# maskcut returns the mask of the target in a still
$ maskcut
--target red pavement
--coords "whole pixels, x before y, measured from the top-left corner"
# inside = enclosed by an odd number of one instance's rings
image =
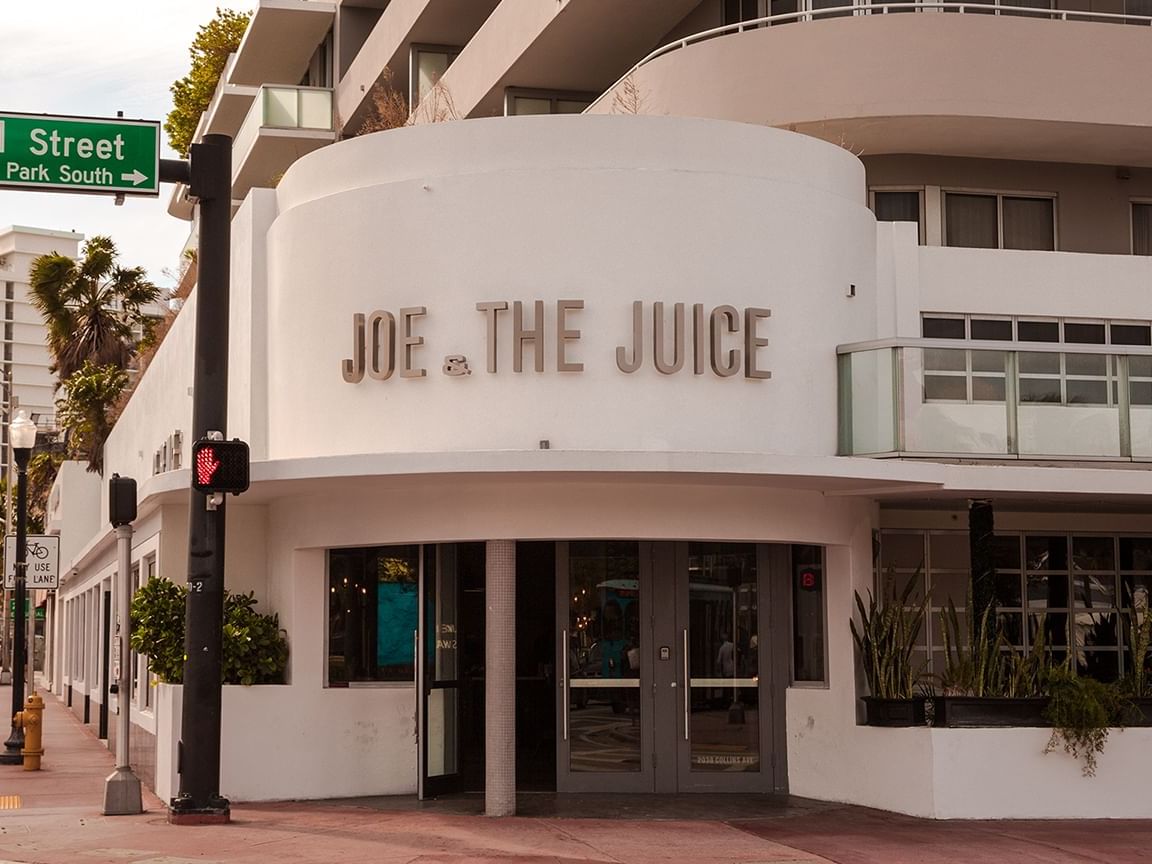
[[[168,864],[227,862],[340,862],[344,864],[496,864],[627,864],[713,862],[720,864],[993,864],[1063,864],[1152,862],[1152,822],[938,823],[847,807],[807,811],[777,818],[730,822],[535,818],[492,819],[427,811],[382,810],[340,802],[234,804],[231,826],[175,827],[167,824],[162,803],[148,793],[145,814],[133,817],[101,817],[103,782],[113,766],[112,754],[55,699],[47,696],[44,770],[26,773],[16,766],[0,766],[0,796],[20,796],[19,809],[0,809],[0,862]],[[8,705],[8,688],[1,688],[0,705]]]

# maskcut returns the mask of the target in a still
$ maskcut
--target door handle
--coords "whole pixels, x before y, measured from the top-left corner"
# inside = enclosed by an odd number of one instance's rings
[[[684,740],[689,741],[690,699],[690,689],[689,646],[689,639],[688,628],[683,629],[683,661],[684,685],[683,690],[684,712]]]
[[[563,703],[561,707],[562,719],[563,740],[567,741],[569,736],[569,709],[570,705],[569,692],[569,664],[568,631],[563,628],[561,649],[562,663],[562,670],[561,687]]]

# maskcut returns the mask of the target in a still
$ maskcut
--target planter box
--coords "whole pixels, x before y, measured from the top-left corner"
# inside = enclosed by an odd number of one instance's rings
[[[1049,725],[1042,716],[1048,700],[1044,698],[962,697],[936,697],[933,701],[935,707],[933,725],[937,727],[964,728],[1044,727]]]
[[[903,699],[884,699],[873,697],[863,697],[865,708],[865,724],[871,726],[894,727],[926,726],[925,698]]]
[[[1131,700],[1133,704],[1134,708],[1127,720],[1127,725],[1137,727],[1152,727],[1152,697],[1139,697]]]

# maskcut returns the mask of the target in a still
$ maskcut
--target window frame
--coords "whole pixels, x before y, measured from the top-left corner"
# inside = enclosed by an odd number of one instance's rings
[[[462,46],[427,43],[410,43],[409,48],[409,76],[408,97],[409,113],[415,112],[420,102],[419,89],[419,55],[423,53],[447,55],[449,59],[445,71],[445,75],[463,50]],[[437,85],[441,79],[437,79]]]
[[[868,187],[868,206],[875,217],[876,211],[875,197],[877,192],[883,193],[890,192],[916,192],[918,196],[919,216],[917,224],[918,234],[918,245],[926,245],[926,228],[927,220],[926,197],[926,187],[922,185],[882,185]]]
[[[551,102],[549,115],[557,115],[556,106],[559,101],[586,101],[590,106],[599,95],[586,91],[571,91],[556,89],[546,89],[515,87],[510,86],[505,88],[503,106],[504,116],[535,116],[510,114],[510,109],[517,98],[547,100]]]
[[[1135,197],[1129,199],[1128,213],[1129,217],[1130,239],[1130,254],[1140,257],[1147,257],[1152,256],[1152,247],[1145,253],[1138,253],[1136,250],[1136,233],[1135,218],[1137,206],[1148,207],[1150,211],[1150,218],[1152,218],[1152,197]]]
[[[941,200],[940,212],[941,222],[941,245],[947,248],[990,248],[988,247],[976,247],[954,246],[948,243],[948,196],[953,194],[958,195],[995,197],[997,220],[996,230],[997,246],[992,248],[998,251],[1061,251],[1059,224],[1059,193],[1055,192],[1012,190],[940,186]],[[1004,229],[1003,198],[1017,198],[1050,200],[1052,204],[1052,226],[1053,246],[1051,250],[1026,250],[1004,249]]]
[[[996,618],[1005,615],[1016,615],[1021,638],[1007,650],[1026,652],[1031,644],[1031,616],[1050,613],[1067,615],[1064,630],[1064,644],[1047,648],[1062,651],[1077,664],[1076,674],[1086,674],[1079,671],[1080,658],[1092,654],[1112,654],[1117,656],[1117,675],[1122,678],[1130,661],[1125,639],[1125,618],[1129,609],[1129,600],[1124,596],[1126,577],[1140,577],[1152,583],[1152,570],[1123,567],[1121,541],[1135,539],[1152,540],[1152,533],[1136,531],[1048,530],[1041,528],[996,530],[996,539],[1013,539],[1017,547],[1018,566],[1014,568],[996,568],[995,573],[1016,577],[1020,606],[1002,606],[996,602]],[[922,558],[921,590],[932,591],[934,580],[931,552],[931,536],[944,534],[967,535],[963,529],[885,526],[879,530],[880,550],[874,570],[873,590],[881,593],[887,565],[884,553],[884,537],[890,535],[917,535],[921,538]],[[1076,646],[1076,618],[1078,614],[1100,614],[1116,616],[1116,643],[1109,646]],[[1066,579],[1067,604],[1059,607],[1033,606],[1028,599],[1028,576],[1049,573]],[[1076,539],[1107,538],[1112,542],[1112,569],[1078,569],[1075,565],[1074,548]],[[1067,565],[1058,569],[1030,568],[1026,551],[1028,538],[1062,538]],[[1112,605],[1096,607],[1078,602],[1076,590],[1076,574],[1082,574],[1085,580],[1103,573],[1113,581]],[[920,644],[915,645],[914,655],[925,660],[925,674],[936,674],[933,652],[937,650],[933,635],[939,628],[939,609],[946,608],[933,597]],[[913,574],[916,568],[894,568],[898,585],[901,577]],[[961,572],[948,567],[943,573]],[[958,613],[967,612],[962,606],[956,606]]]
[[[964,337],[924,337],[957,343],[955,348],[931,350],[965,351],[965,370],[930,369],[925,359],[923,372],[926,380],[928,373],[938,377],[964,377],[966,381],[965,399],[928,397],[926,390],[922,395],[923,404],[1003,404],[1004,400],[977,400],[973,398],[973,377],[1001,377],[998,373],[985,370],[974,371],[971,354],[985,341],[1011,342],[1018,345],[1016,379],[1054,380],[1059,383],[1060,401],[1047,403],[1042,400],[1026,400],[1018,393],[1017,400],[1019,405],[1092,406],[1115,408],[1122,403],[1117,389],[1121,378],[1118,357],[1122,357],[1130,345],[1112,343],[1112,325],[1148,327],[1152,340],[1152,322],[1129,319],[1083,318],[1071,316],[1010,315],[945,312],[921,312],[921,334],[926,320],[964,320]],[[1065,352],[1064,347],[1073,346],[1098,346],[1106,364],[1102,375],[1068,371],[1068,356],[1072,353],[1093,356],[1092,352]],[[983,321],[1011,321],[1013,339],[1009,340],[975,340],[970,333],[973,319]],[[1104,381],[1106,397],[1104,402],[1068,401],[1068,381]],[[1059,355],[1059,372],[1028,372],[1019,368],[1021,355],[1048,353]],[[1019,324],[1032,323],[1055,323],[1057,330],[1057,342],[1020,341]],[[1104,341],[1099,343],[1067,341],[1067,324],[1103,325]],[[1152,379],[1146,376],[1136,376],[1137,383],[1150,383]],[[1004,377],[1007,381],[1007,366]]]
[[[413,643],[413,673],[411,679],[347,681],[333,683],[330,676],[331,640],[331,615],[329,611],[332,573],[332,553],[361,551],[367,553],[386,548],[412,547],[417,550],[417,566],[415,587],[417,596],[416,620],[414,631],[419,629],[423,595],[425,551],[429,544],[409,543],[385,543],[374,545],[356,545],[328,547],[324,549],[324,576],[320,588],[321,595],[319,599],[324,611],[324,637],[321,645],[323,676],[323,689],[339,691],[362,689],[416,688],[420,662],[418,646]]]

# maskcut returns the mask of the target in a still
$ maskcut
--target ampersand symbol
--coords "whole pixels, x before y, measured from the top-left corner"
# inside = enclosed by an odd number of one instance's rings
[[[443,374],[453,377],[458,377],[472,374],[467,359],[464,355],[447,355],[444,359],[444,363],[442,368]]]

